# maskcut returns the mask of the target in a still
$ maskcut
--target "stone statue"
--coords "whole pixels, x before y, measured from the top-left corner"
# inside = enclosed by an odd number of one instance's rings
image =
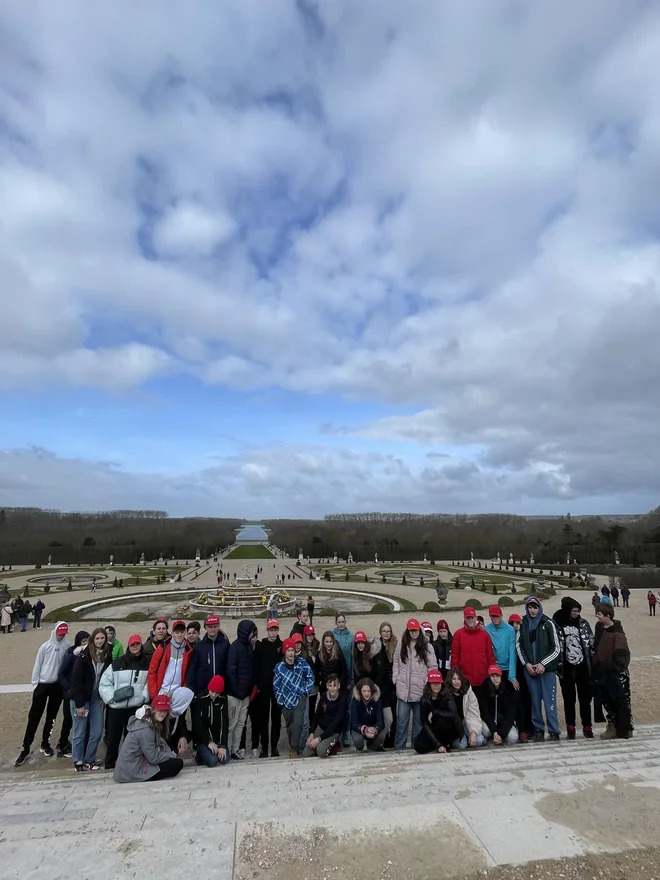
[[[427,556],[425,552],[423,561],[426,562],[427,562]]]
[[[514,553],[510,552],[509,557],[509,564],[513,564],[514,560],[513,554]]]
[[[52,561],[52,557],[50,554],[48,557],[48,565],[50,566]]]
[[[337,564],[338,562],[338,555],[336,551],[335,551],[333,559],[334,563]]]
[[[145,556],[144,552],[143,552],[140,557],[140,563],[141,565],[145,565]]]
[[[617,551],[615,551],[614,554],[614,559],[615,565],[620,565],[620,559],[619,555]]]
[[[353,562],[353,556],[351,551],[349,551],[347,560],[348,564],[352,564]]]
[[[301,547],[299,550],[298,560],[302,565],[303,561],[303,551]]]
[[[530,553],[530,557],[529,559],[530,565],[534,565],[534,554],[532,553]]]
[[[197,549],[196,552],[196,562],[199,562],[201,559],[201,554],[199,549]]]
[[[113,566],[114,562],[114,556],[112,553],[109,558],[109,562],[110,566]]]
[[[472,563],[474,560],[474,555],[472,551],[470,554],[470,559]]]
[[[569,565],[571,564],[571,555],[569,551],[566,556],[566,564]]]
[[[439,604],[445,604],[447,600],[448,594],[448,587],[444,584],[441,583],[436,586],[436,593]]]
[[[378,555],[376,551],[374,561],[377,565],[378,561]]]
[[[498,550],[497,555],[497,562],[500,563],[501,561],[500,554]]]

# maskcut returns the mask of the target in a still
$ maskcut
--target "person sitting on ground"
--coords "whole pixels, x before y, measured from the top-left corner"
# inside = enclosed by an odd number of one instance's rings
[[[371,679],[365,677],[359,680],[353,691],[353,695],[350,706],[350,729],[353,742],[357,751],[362,751],[365,747],[369,750],[376,751],[382,751],[386,734],[380,690]]]
[[[142,705],[148,702],[149,698],[147,679],[149,667],[149,659],[145,656],[140,635],[134,634],[128,638],[127,652],[112,662],[103,673],[99,686],[99,693],[106,706],[107,720],[106,754],[104,765],[106,770],[114,769],[122,737],[126,732],[128,721]]]
[[[338,747],[344,721],[347,714],[347,704],[345,692],[341,690],[338,676],[332,674],[327,681],[327,689],[319,698],[315,715],[311,726],[313,731],[308,737],[303,754],[304,758],[315,756],[323,758],[327,757]]]
[[[630,652],[626,636],[620,621],[614,619],[614,608],[606,603],[601,603],[597,610],[592,675],[594,685],[598,690],[604,708],[607,721],[607,729],[600,735],[600,739],[629,738],[633,729],[631,708],[629,668],[630,660]]]
[[[104,627],[106,634],[111,657],[111,661],[115,661],[125,653],[122,645],[116,638],[116,630],[114,626],[109,624]]]
[[[450,669],[448,677],[445,681],[444,688],[446,694],[454,699],[456,707],[462,726],[462,735],[454,741],[454,747],[463,750],[469,747],[473,748],[484,745],[485,741],[482,730],[483,726],[477,698],[468,681],[458,667]]]
[[[221,676],[217,675],[211,678],[206,692],[199,695],[193,703],[191,711],[192,717],[192,730],[194,739],[197,744],[197,749],[195,758],[196,764],[211,767],[226,764],[230,759],[228,751],[228,739],[229,727],[227,698],[224,694],[225,684],[224,680]]]
[[[289,757],[293,759],[297,758],[299,753],[301,734],[308,702],[308,697],[312,690],[315,682],[314,674],[309,665],[302,657],[296,657],[294,641],[289,638],[282,643],[283,660],[279,662],[275,668],[273,678],[273,690],[277,703],[281,708],[287,731],[290,750]]]
[[[452,668],[459,668],[472,687],[478,687],[486,677],[488,668],[495,663],[495,659],[491,637],[483,627],[479,626],[475,609],[468,606],[463,609],[464,626],[455,632],[452,643],[451,660]]]
[[[138,709],[135,716],[129,719],[127,733],[121,746],[113,776],[114,780],[119,783],[128,783],[160,780],[177,776],[183,768],[183,760],[175,755],[167,744],[172,717],[170,697],[166,694],[158,694],[152,701],[151,706],[144,706]]]
[[[514,744],[518,742],[518,732],[515,725],[515,721],[517,706],[517,694],[511,682],[505,679],[499,666],[495,664],[488,669],[488,676],[482,683],[477,691],[477,696],[482,723],[482,732],[485,739],[492,739],[495,745]]]
[[[450,751],[454,742],[462,738],[464,732],[462,724],[453,695],[443,687],[443,677],[439,670],[428,670],[427,683],[423,691],[420,707],[422,729],[415,739],[413,745],[416,752],[420,754],[426,754],[432,752],[445,753]]]

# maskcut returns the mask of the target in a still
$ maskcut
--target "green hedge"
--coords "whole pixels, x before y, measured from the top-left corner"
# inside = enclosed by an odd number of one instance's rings
[[[430,601],[423,605],[422,610],[428,612],[441,612],[441,607],[438,602]]]
[[[145,612],[138,611],[134,611],[126,615],[125,621],[130,622],[143,622],[149,619]]]
[[[499,606],[504,607],[514,606],[515,604],[514,600],[509,596],[506,595],[499,598],[498,602]]]
[[[471,598],[465,602],[464,607],[470,607],[476,610],[482,610],[483,606],[480,600]]]
[[[387,604],[383,602],[377,602],[372,606],[371,611],[373,613],[386,614],[391,612],[391,607]]]

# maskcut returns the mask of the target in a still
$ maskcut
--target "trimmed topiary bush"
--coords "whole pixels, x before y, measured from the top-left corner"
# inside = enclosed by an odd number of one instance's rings
[[[498,603],[500,607],[505,607],[514,606],[515,604],[514,600],[509,596],[506,595],[499,598]]]
[[[371,612],[374,613],[386,614],[391,611],[391,607],[387,604],[383,602],[377,602],[371,607]]]
[[[147,613],[139,611],[135,611],[130,613],[124,618],[128,622],[142,622],[148,620]]]
[[[441,612],[441,607],[437,602],[433,601],[429,601],[424,604],[422,610],[426,612]]]
[[[465,602],[465,607],[470,607],[476,610],[482,610],[483,606],[480,600],[471,598]]]

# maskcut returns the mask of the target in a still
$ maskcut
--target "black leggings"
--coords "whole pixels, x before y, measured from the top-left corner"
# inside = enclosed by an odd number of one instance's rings
[[[169,758],[159,764],[159,772],[146,781],[156,781],[177,776],[181,771],[183,767],[183,759],[176,757],[172,758]]]

